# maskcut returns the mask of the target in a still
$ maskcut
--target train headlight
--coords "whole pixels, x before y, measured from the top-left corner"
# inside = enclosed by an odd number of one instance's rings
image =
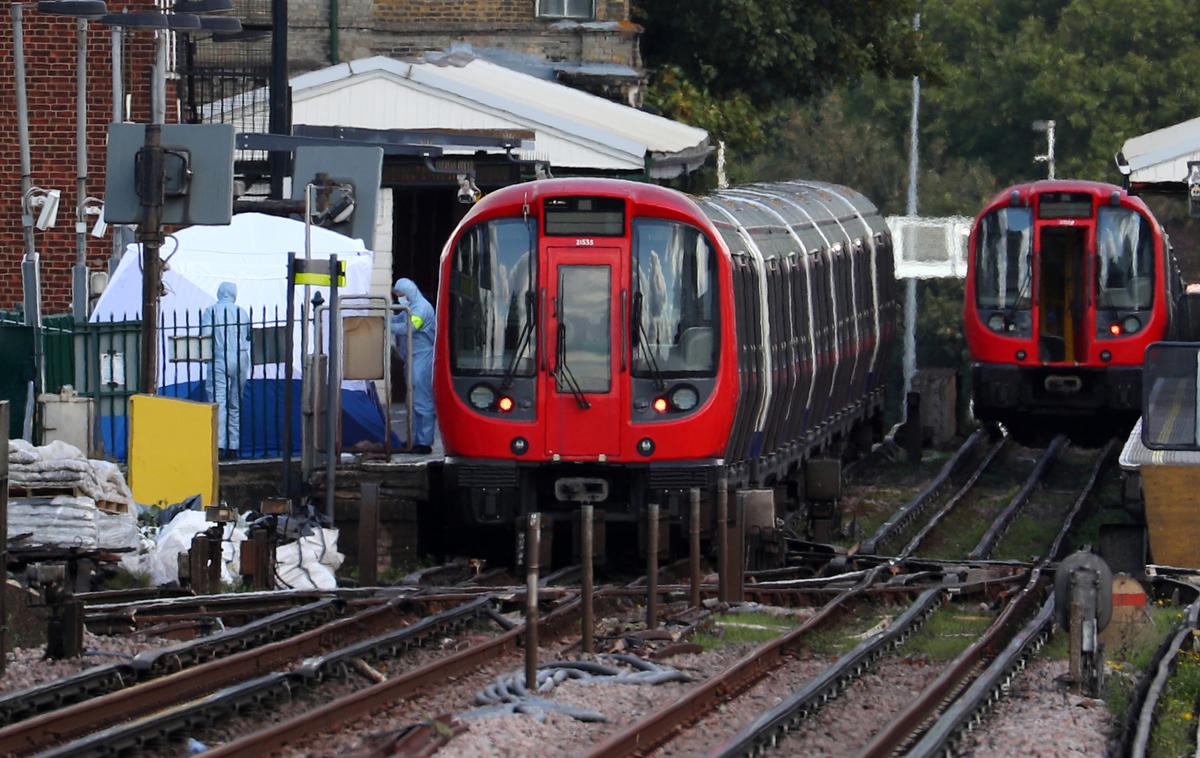
[[[997,332],[1002,332],[1005,328],[1005,320],[1002,314],[997,313],[988,318],[987,324],[990,329]]]
[[[479,384],[472,388],[468,396],[470,402],[472,406],[479,410],[488,410],[492,408],[496,401],[496,391],[486,384]]]
[[[654,400],[652,406],[657,413],[663,413],[667,411],[669,407],[669,401],[664,397],[659,397]]]
[[[495,406],[502,412],[506,413],[511,411],[514,406],[514,402],[512,398],[505,396],[501,396]]]
[[[673,389],[669,396],[671,405],[676,409],[680,411],[689,411],[693,409],[698,405],[699,397],[697,390],[691,386],[684,385]]]
[[[1122,328],[1121,324],[1117,323],[1112,323],[1109,328],[1110,333],[1114,336],[1120,336],[1122,333]]]
[[[1139,319],[1133,316],[1128,316],[1122,321],[1122,326],[1126,334],[1131,334],[1137,332],[1142,327]]]

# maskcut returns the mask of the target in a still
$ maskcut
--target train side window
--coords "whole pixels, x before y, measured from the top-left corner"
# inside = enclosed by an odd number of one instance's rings
[[[985,216],[980,223],[977,241],[975,281],[977,306],[994,308],[1005,307],[1028,308],[1030,304],[1032,277],[1031,263],[1032,247],[1032,209],[1010,207],[995,210]]]
[[[1144,310],[1153,307],[1155,279],[1154,235],[1149,220],[1132,209],[1102,206],[1099,210],[1097,222],[1097,307],[1101,309],[1131,309]]]

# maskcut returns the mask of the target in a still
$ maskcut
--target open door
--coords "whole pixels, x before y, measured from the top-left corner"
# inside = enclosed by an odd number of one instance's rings
[[[1085,362],[1090,345],[1087,301],[1090,290],[1090,280],[1085,252],[1088,226],[1049,226],[1042,229],[1038,268],[1038,340],[1039,358],[1044,363]]]

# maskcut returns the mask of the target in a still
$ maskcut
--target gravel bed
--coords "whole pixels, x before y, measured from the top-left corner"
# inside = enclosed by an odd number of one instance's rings
[[[529,715],[509,715],[468,721],[469,731],[455,738],[437,754],[442,758],[469,758],[485,755],[501,758],[522,758],[533,755],[577,755],[584,746],[597,744],[613,733],[639,720],[647,714],[677,699],[700,682],[722,671],[752,648],[738,644],[699,654],[680,655],[660,662],[685,672],[695,680],[691,683],[670,683],[654,686],[600,682],[568,681],[558,686],[551,695],[555,701],[600,711],[608,717],[609,722],[585,723],[560,714],[550,713],[541,721]]]
[[[0,693],[36,686],[77,673],[93,667],[129,661],[139,652],[175,645],[177,641],[155,637],[145,637],[137,635],[101,636],[85,631],[83,639],[84,655],[77,658],[58,660],[45,660],[45,648],[16,648],[9,653],[6,670],[0,681]]]
[[[783,755],[797,750],[808,756],[842,756],[854,753],[866,745],[877,731],[912,702],[919,694],[944,668],[944,664],[934,664],[923,658],[907,657],[903,658],[885,657],[861,677],[852,683],[848,690],[807,720],[801,729],[792,733],[779,744]]]
[[[1029,756],[1104,755],[1108,739],[1116,726],[1104,702],[1072,693],[1066,685],[1057,681],[1068,673],[1068,661],[1036,659],[1014,679],[1011,692],[968,737],[968,749],[971,754],[983,758],[1004,758],[1015,755]]]
[[[653,754],[658,757],[705,755],[724,742],[751,721],[782,701],[784,697],[805,684],[832,662],[835,657],[807,656],[796,658],[785,656],[780,664],[752,687],[687,729]],[[751,651],[750,645],[737,650],[731,649],[726,668]]]
[[[303,746],[294,746],[279,753],[284,756],[312,758],[350,753],[368,748],[370,740],[373,736],[397,731],[401,728],[439,715],[457,713],[474,707],[472,701],[474,694],[500,674],[524,668],[524,650],[517,650],[463,676],[449,678],[445,685],[417,697],[396,702],[350,724],[344,725],[340,731],[310,736]],[[542,660],[549,660],[558,657],[563,648],[577,639],[567,638],[552,645],[541,647]],[[474,755],[496,755],[490,749]],[[425,663],[414,661],[408,668]],[[352,689],[361,689],[364,685],[356,684]],[[456,740],[467,736],[462,734]]]

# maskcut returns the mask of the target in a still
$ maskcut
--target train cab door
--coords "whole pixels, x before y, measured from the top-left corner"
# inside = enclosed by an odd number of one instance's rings
[[[622,265],[625,257],[618,248],[588,247],[550,247],[547,252],[547,327],[543,334],[546,363],[546,456],[560,456],[565,460],[592,460],[618,455],[623,414],[622,393],[625,355],[622,350],[624,338],[620,329]]]
[[[1085,361],[1090,346],[1088,317],[1091,288],[1086,252],[1089,226],[1070,220],[1042,226],[1040,231],[1037,280],[1038,310],[1038,342],[1039,358],[1042,363],[1072,363]]]

